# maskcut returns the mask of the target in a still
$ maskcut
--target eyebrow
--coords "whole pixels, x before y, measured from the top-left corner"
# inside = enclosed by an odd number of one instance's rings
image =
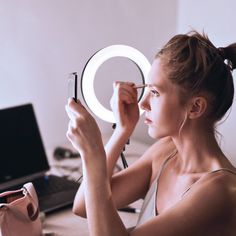
[[[159,90],[161,91],[165,90],[162,88],[164,87],[156,84],[142,84],[140,85],[135,85],[134,88],[138,89],[147,87],[151,88],[149,87],[154,87]]]
[[[156,84],[147,84],[148,87],[153,87],[159,90],[163,91],[164,90],[163,86]]]

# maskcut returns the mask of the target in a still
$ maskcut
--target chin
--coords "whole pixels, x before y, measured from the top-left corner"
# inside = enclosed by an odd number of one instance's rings
[[[148,132],[149,136],[154,139],[160,139],[168,136],[170,135],[163,133],[165,132],[161,132],[157,130],[150,128],[149,127]]]

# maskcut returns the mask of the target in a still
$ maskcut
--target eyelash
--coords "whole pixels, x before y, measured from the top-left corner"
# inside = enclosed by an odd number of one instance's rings
[[[155,90],[150,90],[150,92],[153,96],[158,97],[159,95],[159,93]]]

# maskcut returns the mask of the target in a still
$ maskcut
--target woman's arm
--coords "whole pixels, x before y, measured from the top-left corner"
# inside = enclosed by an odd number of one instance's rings
[[[133,87],[133,83],[126,83],[116,82],[114,85],[114,92],[111,101],[111,106],[115,116],[116,122],[116,128],[113,133],[105,148],[106,152],[106,157],[107,173],[110,180],[111,179],[115,165],[127,141],[131,135],[134,129],[139,118],[139,114],[137,100],[137,91]],[[130,176],[131,178],[124,180],[121,175],[113,181],[112,187],[112,191],[116,196],[116,193],[121,191],[126,192],[126,196],[118,194],[115,199],[116,206],[124,206],[121,204],[127,204],[134,199],[135,200],[140,197],[140,191],[143,195],[144,189],[140,190],[143,186],[147,186],[147,184],[144,180],[148,181],[148,175],[150,175],[151,167],[146,161],[137,163],[139,164],[133,167],[126,170],[124,176],[126,177]],[[86,217],[84,194],[84,183],[83,181],[75,197],[73,209],[74,213],[83,217]],[[141,181],[133,183],[132,176],[142,177]],[[132,190],[128,192],[126,189]],[[119,185],[118,189],[115,187]],[[130,188],[129,186],[136,186]],[[143,173],[138,173],[141,171]]]
[[[149,185],[150,180],[152,171],[152,163],[153,147],[149,148],[138,160],[127,168],[115,174],[111,177],[113,171],[113,165],[115,165],[116,161],[119,157],[113,159],[110,150],[110,160],[107,156],[107,173],[110,169],[110,174],[108,173],[107,175],[110,181],[111,186],[112,190],[113,200],[115,205],[117,209],[124,207],[140,198],[144,197]],[[84,181],[83,181],[77,193],[74,201],[73,210],[74,213],[82,217],[86,217],[85,203],[84,194]],[[118,146],[114,144],[115,148]]]
[[[84,171],[85,175],[84,182],[85,186],[84,193],[85,197],[86,211],[88,220],[88,224],[90,235],[97,236],[103,235],[104,236],[116,235],[120,235],[124,236],[128,234],[125,227],[118,214],[114,203],[112,197],[112,193],[107,171],[105,160],[105,154],[101,154],[92,160],[91,159],[92,154],[87,154],[86,160],[89,162],[84,163]],[[99,169],[100,173],[93,170],[93,165],[96,164],[97,168]],[[95,163],[91,163],[93,160]]]
[[[119,133],[118,131],[114,131],[114,132],[107,144],[105,148],[107,157],[106,161],[108,178],[111,179],[115,165],[123,148],[126,143],[127,139],[128,139],[126,134],[124,133]],[[76,195],[74,202],[73,208],[73,212],[78,215],[84,217],[86,217],[85,205],[84,194],[84,181],[82,181],[82,183]]]
[[[117,212],[112,199],[112,194],[110,184],[110,179],[107,172],[106,155],[103,144],[100,131],[94,119],[87,111],[79,101],[77,104],[71,99],[66,109],[70,119],[67,135],[68,139],[72,142],[73,146],[78,150],[81,155],[84,183],[84,191],[85,203],[89,229],[91,235],[115,235],[114,232],[118,233],[117,235],[126,235],[126,230]]]

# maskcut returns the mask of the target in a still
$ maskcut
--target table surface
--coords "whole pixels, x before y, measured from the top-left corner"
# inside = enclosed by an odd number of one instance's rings
[[[54,236],[85,236],[89,235],[87,224],[87,220],[81,217],[76,216],[72,213],[71,209],[64,209],[51,214],[47,215],[44,222],[43,223],[43,232],[45,236],[47,235]],[[128,228],[135,226],[138,218],[138,213],[133,213],[119,212],[119,214],[127,229]]]
[[[43,222],[43,231],[44,235],[57,236],[85,236],[89,235],[87,224],[87,220],[81,217],[77,216],[73,214],[71,208],[66,208],[49,214],[44,217]],[[66,159],[62,161],[57,161],[52,158],[52,151],[48,150],[48,154],[49,162],[51,166],[51,173],[58,175],[70,176],[73,179],[78,179],[81,173],[80,174],[77,168],[73,173],[73,168],[80,165],[81,163],[79,158],[75,159]],[[125,155],[129,165],[133,163],[137,158],[141,156],[147,148],[147,145],[131,139],[131,144],[126,147]],[[138,213],[134,213],[120,212],[119,210],[119,215],[127,228],[135,226],[138,218]],[[132,206],[140,209],[142,203],[142,199],[132,204]],[[68,143],[64,145],[68,148]],[[66,167],[64,169],[59,167]]]

